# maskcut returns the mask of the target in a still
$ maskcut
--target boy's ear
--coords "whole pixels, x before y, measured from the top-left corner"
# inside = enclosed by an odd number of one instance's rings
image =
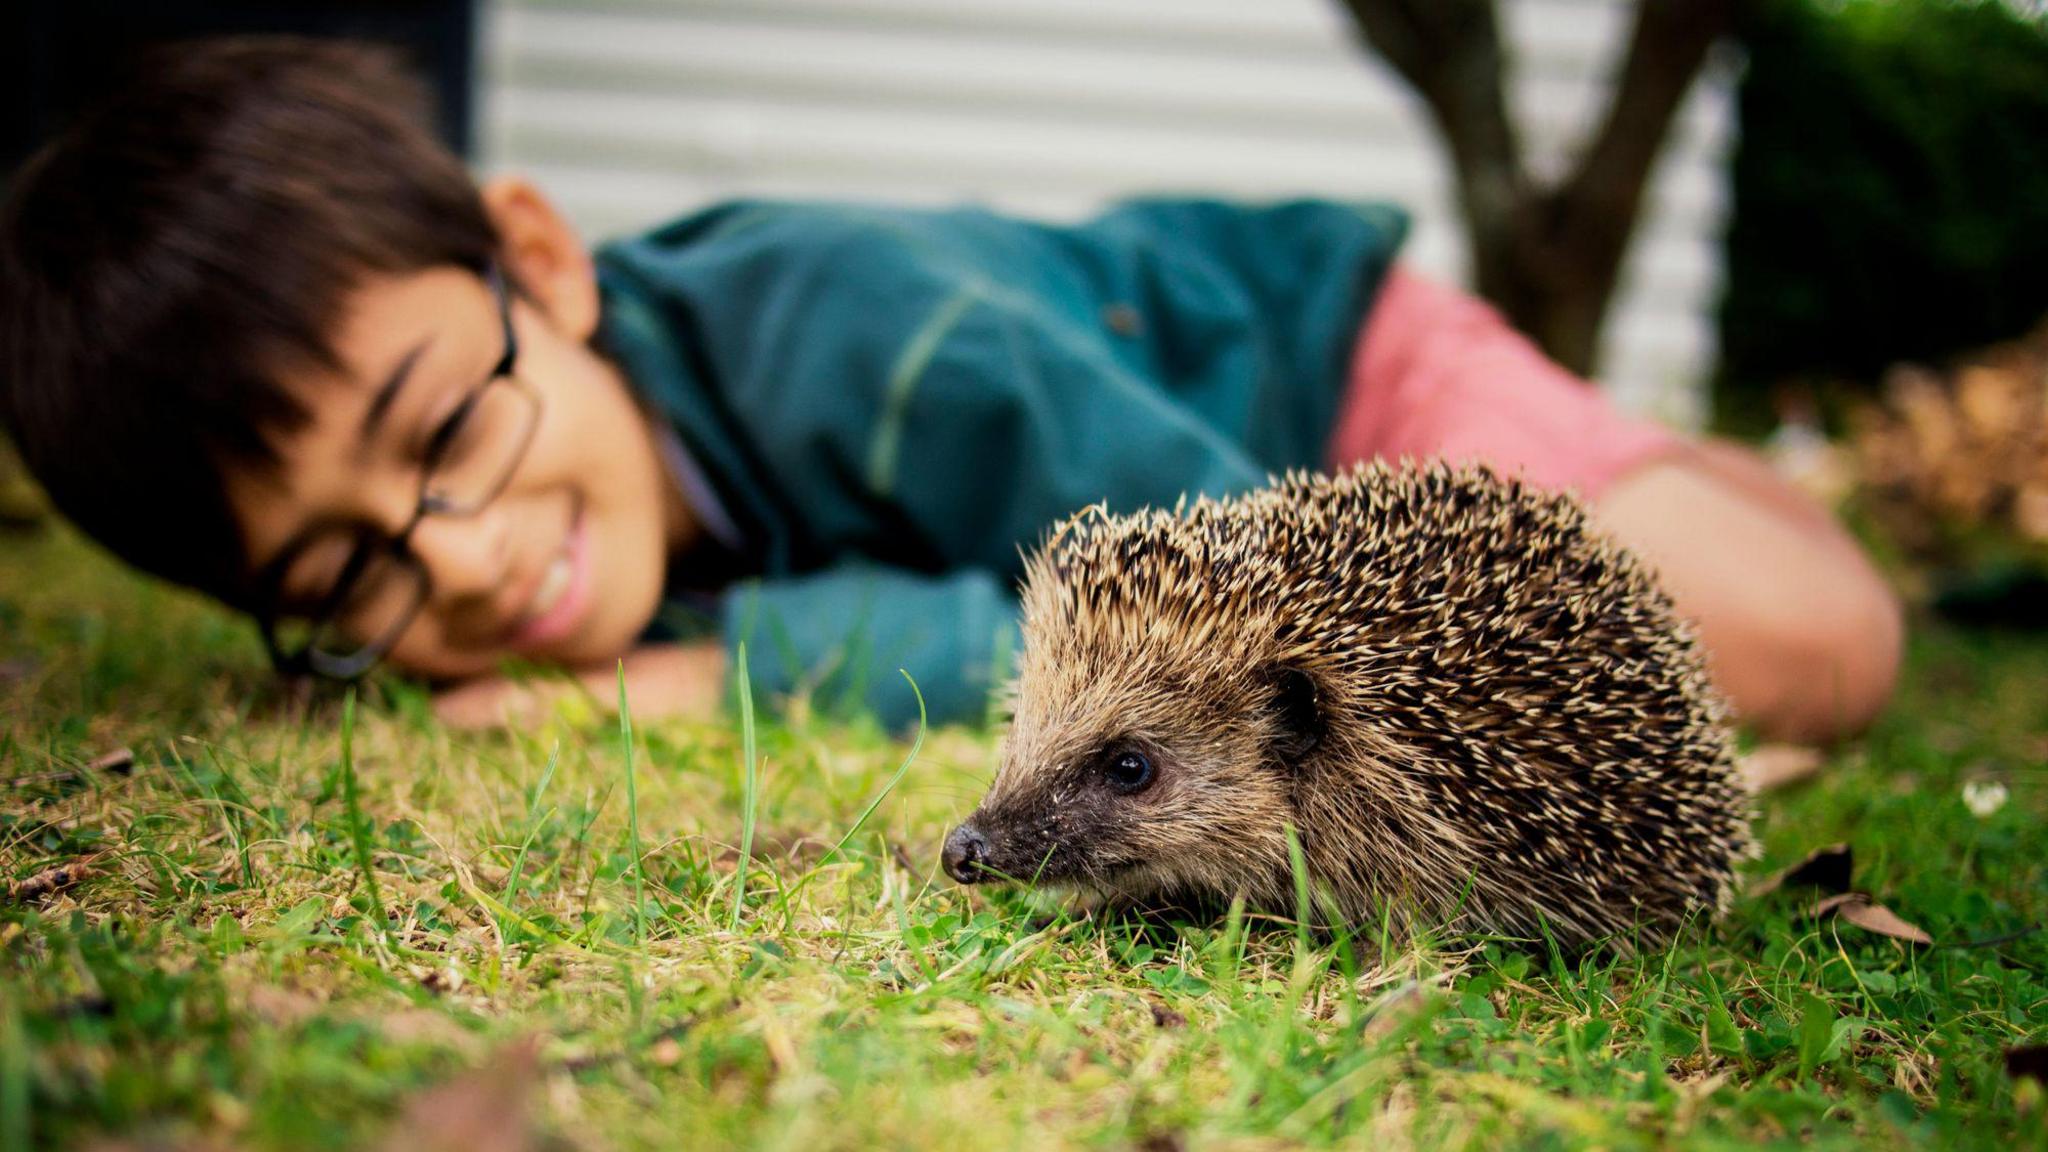
[[[479,187],[483,203],[498,233],[503,270],[565,335],[577,341],[587,340],[595,331],[600,308],[593,260],[564,216],[538,187],[522,177],[505,176],[488,179]]]

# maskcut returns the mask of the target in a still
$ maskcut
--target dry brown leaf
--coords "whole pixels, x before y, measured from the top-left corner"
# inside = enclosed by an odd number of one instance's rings
[[[1953,411],[1948,401],[1940,378],[1933,371],[1918,365],[1899,365],[1887,373],[1885,391],[1889,406],[1902,422],[1911,442],[1915,458],[1921,461],[1945,460],[1953,453],[1959,436]]]
[[[1809,917],[1817,919],[1833,913],[1849,901],[1868,898],[1860,893],[1838,893],[1816,901],[1808,910]]]
[[[1873,901],[1866,893],[1849,892],[1827,897],[1816,903],[1810,911],[1811,917],[1818,919],[1831,914],[1867,931],[1890,938],[1930,946],[1934,941],[1924,930],[1904,920],[1886,907]]]
[[[2013,371],[1987,365],[1969,365],[1956,373],[1954,386],[1957,410],[1970,434],[1985,441],[1998,439],[2022,427],[2032,414],[2028,409],[2027,382]]]
[[[107,773],[126,776],[132,773],[134,762],[134,753],[130,748],[121,747],[93,759],[86,766],[88,770],[97,773]]]
[[[538,1072],[538,1041],[530,1038],[500,1048],[483,1066],[413,1096],[381,1145],[385,1152],[526,1152],[535,1147],[530,1116]]]
[[[1762,896],[1783,888],[1814,887],[1832,894],[1844,893],[1849,889],[1853,868],[1853,850],[1845,841],[1816,849],[1800,862],[1763,879],[1751,889],[1751,896]]]
[[[1824,761],[1823,753],[1813,748],[1789,744],[1763,744],[1741,758],[1738,764],[1738,772],[1743,782],[1753,793],[1772,790],[1810,777],[1817,773]]]
[[[28,903],[44,900],[75,885],[94,873],[92,862],[97,857],[88,857],[65,864],[51,867],[9,885],[8,894],[14,903]]]
[[[2041,495],[2048,486],[2048,345],[2016,341],[1986,347],[1941,373],[1909,363],[1887,371],[1881,400],[1863,403],[1850,413],[1852,464],[1858,499],[1895,545],[1922,563],[1949,565],[1966,562],[1957,539],[1976,533],[2008,534],[2025,543],[2048,543],[2048,506]]]
[[[1868,931],[1892,938],[1923,945],[1932,945],[1932,937],[1921,928],[1906,921],[1884,905],[1872,902],[1847,904],[1837,913],[1840,917]]]

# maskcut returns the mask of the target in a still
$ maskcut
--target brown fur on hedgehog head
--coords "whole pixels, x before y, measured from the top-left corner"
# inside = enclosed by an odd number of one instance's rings
[[[1367,468],[1330,477],[1296,476],[1241,498],[1119,518],[1093,508],[1058,526],[1027,567],[1023,645],[1001,767],[984,803],[946,842],[947,871],[965,883],[992,876],[1062,887],[1125,902],[1212,903],[1238,898],[1273,912],[1294,911],[1293,835],[1325,915],[1352,922],[1448,923],[1583,942],[1640,930],[1661,936],[1692,911],[1725,903],[1733,861],[1747,849],[1746,798],[1736,780],[1724,706],[1707,685],[1697,647],[1644,570],[1588,529],[1578,505],[1475,470]]]

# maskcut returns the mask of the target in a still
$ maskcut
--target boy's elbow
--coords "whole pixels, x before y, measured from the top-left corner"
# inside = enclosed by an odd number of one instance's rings
[[[1747,707],[1737,698],[1738,709],[1763,737],[1814,744],[1853,736],[1869,727],[1892,699],[1903,657],[1905,626],[1901,601],[1873,570],[1863,568],[1811,598],[1776,629],[1778,652],[1767,662],[1775,667],[1761,696]]]

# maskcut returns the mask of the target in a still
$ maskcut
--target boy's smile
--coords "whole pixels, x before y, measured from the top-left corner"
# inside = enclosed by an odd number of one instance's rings
[[[536,206],[519,187],[487,198],[507,235],[507,275],[525,290],[509,302],[517,353],[508,379],[493,380],[508,347],[496,298],[483,276],[454,266],[361,280],[331,341],[342,371],[320,368],[284,373],[285,383],[311,415],[306,426],[279,439],[276,474],[231,473],[227,485],[252,565],[276,567],[284,601],[304,604],[333,586],[360,537],[386,541],[414,525],[404,544],[426,581],[405,577],[403,560],[376,567],[341,630],[359,645],[379,638],[365,633],[403,624],[386,658],[396,666],[433,678],[462,678],[492,671],[508,656],[585,666],[625,654],[658,607],[668,554],[686,545],[695,528],[663,461],[653,430],[616,368],[588,348],[597,302],[586,255],[571,242],[571,256],[518,243]],[[475,488],[474,510],[431,507],[444,477],[452,489]]]
[[[539,648],[573,634],[590,606],[592,585],[588,560],[588,542],[584,529],[581,504],[579,500],[574,508],[561,547],[550,560],[518,618],[517,630],[510,638],[511,647],[523,651]]]

